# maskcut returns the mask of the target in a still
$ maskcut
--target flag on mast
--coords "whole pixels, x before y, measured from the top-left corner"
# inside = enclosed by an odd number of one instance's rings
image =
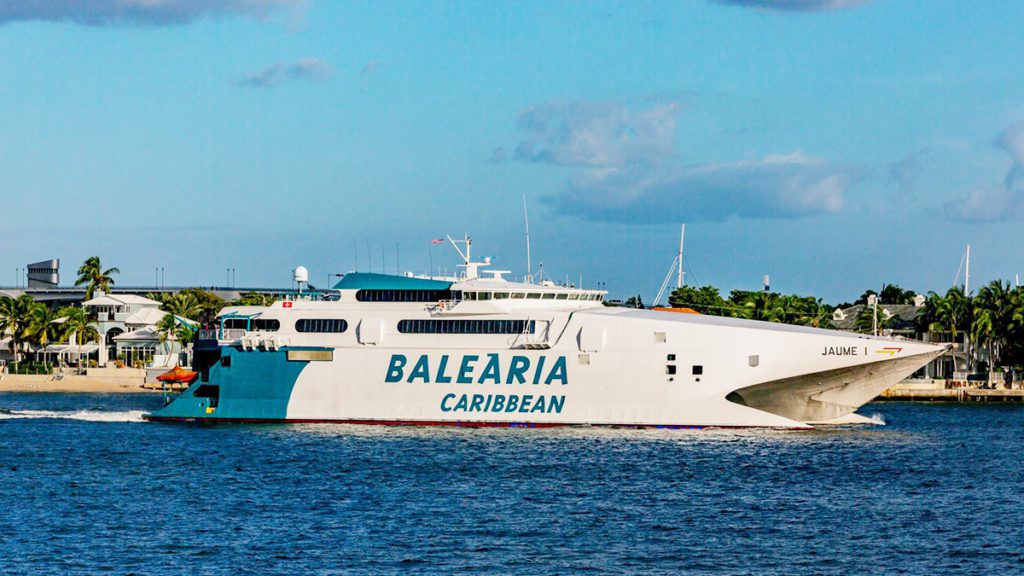
[[[445,242],[445,239],[441,238],[443,239],[435,239],[431,240],[431,243],[434,244],[441,244]]]

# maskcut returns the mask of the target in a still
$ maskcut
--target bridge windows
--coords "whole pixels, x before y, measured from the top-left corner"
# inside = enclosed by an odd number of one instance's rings
[[[227,318],[222,321],[225,329],[249,330],[260,331],[276,331],[280,329],[280,321],[276,319],[244,318]]]
[[[435,302],[443,300],[457,300],[461,298],[460,292],[446,289],[444,290],[386,290],[364,289],[356,291],[356,300],[362,302]]]
[[[518,320],[403,320],[398,323],[398,332],[409,334],[517,334],[534,332],[535,326],[535,321]]]
[[[347,331],[348,325],[347,321],[343,319],[300,319],[296,321],[295,328],[297,332],[304,333],[343,333]]]
[[[263,319],[257,318],[251,323],[255,331],[276,331],[280,329],[280,321],[276,319]]]

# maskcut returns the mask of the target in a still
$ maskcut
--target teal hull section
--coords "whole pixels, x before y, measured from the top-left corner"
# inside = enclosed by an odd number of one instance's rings
[[[295,383],[308,362],[287,360],[287,349],[272,351],[263,350],[243,351],[230,347],[222,347],[221,360],[209,368],[208,382],[197,381],[165,407],[146,416],[154,420],[169,419],[173,420],[190,419],[270,420],[284,420],[287,415],[287,408]],[[216,390],[217,398],[205,396],[212,390]]]

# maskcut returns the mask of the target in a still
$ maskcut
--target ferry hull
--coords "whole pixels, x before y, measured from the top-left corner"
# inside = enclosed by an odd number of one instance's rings
[[[597,354],[569,353],[559,350],[463,350],[456,352],[384,349],[349,349],[317,350],[331,361],[306,361],[293,358],[319,357],[308,349],[248,350],[226,345],[220,349],[220,360],[210,367],[203,382],[197,382],[167,406],[145,417],[149,420],[218,423],[331,423],[489,427],[603,426],[669,428],[810,428],[808,423],[832,420],[848,415],[943,351],[935,346],[919,345],[921,352],[895,359],[862,363],[778,378],[766,370],[767,381],[738,381],[742,372],[722,374],[720,379],[685,374],[667,374],[664,353],[636,350]],[[745,365],[748,374],[759,374]]]

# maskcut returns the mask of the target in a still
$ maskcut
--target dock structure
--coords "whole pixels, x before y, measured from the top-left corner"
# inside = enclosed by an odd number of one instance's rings
[[[983,388],[979,386],[971,386],[956,382],[940,380],[923,382],[905,381],[894,386],[880,395],[876,400],[883,401],[915,401],[938,402],[1024,402],[1024,388],[1020,387],[1018,382],[1016,387],[1008,388],[1002,385],[989,388]]]

